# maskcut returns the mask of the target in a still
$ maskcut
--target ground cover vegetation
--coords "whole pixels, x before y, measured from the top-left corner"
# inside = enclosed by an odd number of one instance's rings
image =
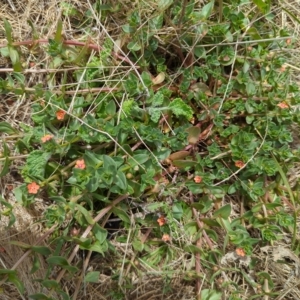
[[[229,299],[300,299],[297,283],[299,245],[299,209],[298,178],[299,154],[298,135],[300,98],[295,57],[297,46],[296,26],[299,22],[296,12],[283,2],[272,6],[271,1],[183,1],[124,1],[64,1],[57,3],[59,14],[52,12],[51,1],[43,7],[44,14],[37,18],[34,9],[26,20],[27,36],[16,35],[17,25],[7,15],[1,22],[2,37],[0,52],[3,61],[0,82],[1,108],[1,217],[10,231],[23,218],[14,211],[18,207],[34,216],[23,231],[35,237],[33,241],[21,239],[22,233],[17,232],[1,244],[0,253],[9,256],[9,251],[21,251],[11,264],[0,264],[1,299],[199,299],[206,300]],[[19,4],[12,10],[19,12],[26,9]],[[29,264],[27,271],[20,269],[27,260]]]

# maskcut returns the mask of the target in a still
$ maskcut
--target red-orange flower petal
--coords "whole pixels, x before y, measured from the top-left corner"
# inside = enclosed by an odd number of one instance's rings
[[[284,109],[289,108],[289,107],[286,102],[282,102],[276,105],[282,109]]]
[[[35,182],[33,182],[27,185],[27,189],[29,194],[37,194],[39,189],[40,189],[40,186]]]
[[[236,248],[235,252],[237,256],[238,255],[240,257],[245,257],[246,255],[245,250],[241,248]]]
[[[57,120],[63,120],[65,116],[66,112],[62,110],[58,110],[56,113],[56,116]]]
[[[241,168],[245,166],[245,163],[242,161],[236,161],[235,164],[236,167]]]
[[[164,216],[162,216],[158,218],[157,221],[159,225],[160,226],[164,226],[162,225],[166,224],[166,220]]]
[[[194,178],[194,182],[197,183],[201,183],[202,179],[202,177],[198,175],[197,174]]]
[[[81,169],[85,169],[86,167],[85,163],[83,159],[79,159],[81,160],[77,160],[75,164],[75,168]]]
[[[41,141],[44,143],[52,139],[54,137],[52,135],[48,134],[47,134],[41,138]]]

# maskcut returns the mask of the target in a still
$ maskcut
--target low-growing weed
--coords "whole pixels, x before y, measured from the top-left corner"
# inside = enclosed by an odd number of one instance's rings
[[[86,285],[99,282],[104,269],[91,270],[87,266],[93,254],[98,253],[103,262],[113,257],[108,275],[111,289],[105,290],[108,299],[136,298],[134,275],[149,280],[151,274],[161,275],[164,294],[174,291],[173,279],[178,278],[193,286],[198,299],[238,299],[245,292],[234,279],[233,273],[252,287],[247,299],[254,295],[276,295],[279,290],[266,270],[255,270],[254,259],[263,265],[256,256],[257,249],[280,241],[288,234],[292,250],[299,247],[297,228],[298,206],[297,191],[289,185],[288,171],[299,159],[299,149],[293,149],[292,126],[299,124],[298,108],[300,101],[298,86],[294,83],[287,63],[290,58],[287,50],[293,47],[294,41],[287,30],[270,27],[275,18],[269,3],[234,1],[230,4],[211,1],[202,6],[198,1],[156,1],[150,4],[139,1],[139,7],[122,12],[118,6],[94,4],[83,17],[75,4],[61,2],[62,17],[70,18],[75,26],[84,26],[84,18],[102,30],[104,37],[100,47],[89,31],[84,42],[64,38],[63,22],[59,21],[53,38],[46,40],[36,36],[29,41],[14,41],[12,26],[4,19],[7,44],[1,45],[0,54],[10,60],[13,69],[0,82],[0,94],[26,98],[30,107],[30,121],[15,126],[4,120],[0,123],[2,145],[1,176],[7,175],[18,158],[24,161],[18,169],[23,181],[13,191],[16,201],[29,209],[40,199],[47,200],[47,206],[38,221],[43,225],[48,246],[17,244],[34,257],[33,274],[39,267],[41,256],[45,257],[48,269],[44,278],[39,279],[41,291],[30,295],[30,299],[54,299],[53,292],[63,299],[75,299]],[[15,269],[1,269],[2,282],[11,281],[22,294],[24,289]],[[102,18],[111,19],[122,14],[118,39],[112,38],[113,31],[102,26]],[[46,63],[32,60],[31,67],[24,65],[25,55],[20,45],[46,57]],[[1,202],[11,227],[15,221],[12,204],[2,197]],[[66,292],[61,281],[76,277],[78,282]],[[43,81],[29,82],[28,74],[41,73]],[[78,252],[87,255],[83,263],[74,261]],[[230,267],[229,253],[237,265]]]

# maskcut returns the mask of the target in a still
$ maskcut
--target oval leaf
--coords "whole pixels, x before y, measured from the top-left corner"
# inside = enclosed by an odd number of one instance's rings
[[[216,211],[215,211],[213,215],[217,218],[217,217],[221,217],[222,219],[226,219],[230,216],[231,212],[231,206],[230,204],[226,204],[226,205],[222,207]]]
[[[87,273],[84,279],[84,282],[89,282],[98,283],[99,281],[100,272],[98,271],[93,271],[95,272],[91,272]]]

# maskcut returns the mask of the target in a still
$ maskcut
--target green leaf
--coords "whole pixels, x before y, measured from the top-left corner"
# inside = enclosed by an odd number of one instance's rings
[[[206,51],[204,47],[202,46],[195,46],[195,48],[194,53],[197,58],[205,58],[206,54]]]
[[[134,155],[128,159],[128,164],[132,167],[138,166],[137,165],[137,163],[142,164],[143,164],[147,161],[149,160],[149,154],[147,153],[140,153],[142,154],[138,154]]]
[[[57,27],[55,35],[54,40],[55,41],[58,43],[62,42],[62,33],[63,25],[62,20],[58,20]]]
[[[0,269],[0,273],[1,275],[16,274],[16,270],[4,269]]]
[[[248,125],[252,124],[255,119],[255,116],[246,116],[246,122]]]
[[[270,12],[271,2],[270,0],[253,0],[253,2],[263,14],[268,14]]]
[[[250,81],[246,83],[246,91],[249,96],[255,95],[256,93],[257,88],[255,84],[251,81]]]
[[[157,123],[159,120],[161,115],[161,111],[157,109],[151,107],[150,109],[149,107],[149,112],[151,120],[155,123]]]
[[[72,3],[61,2],[60,5],[63,15],[67,17],[74,17],[79,13],[74,5],[70,4]],[[101,9],[99,6],[99,10]]]
[[[158,5],[158,10],[161,12],[165,11],[167,9],[173,4],[173,0],[158,0],[157,7]]]
[[[178,202],[177,202],[173,204],[172,209],[173,217],[178,220],[182,218],[183,214],[183,212],[182,203]]]
[[[115,176],[115,180],[114,183],[123,190],[125,190],[127,187],[127,181],[126,177],[124,173],[118,170]]]
[[[169,107],[176,116],[184,116],[188,120],[192,119],[193,115],[193,111],[191,107],[186,104],[181,98],[175,98],[169,105]]]
[[[243,67],[243,73],[247,73],[249,71],[250,67],[250,63],[247,61],[245,61]]]
[[[147,206],[146,206],[148,211],[153,212],[157,211],[160,207],[161,208],[165,206],[165,204],[161,202],[156,202],[152,203],[147,204]]]
[[[135,250],[139,252],[142,252],[144,249],[144,242],[143,244],[140,240],[136,239],[132,241],[132,245]]]
[[[194,221],[192,222],[190,222],[184,225],[184,229],[185,233],[186,233],[191,236],[192,235],[196,234],[198,230],[198,226],[196,222]]]
[[[124,24],[126,25],[122,25],[122,28],[125,33],[133,33],[135,30],[136,29],[128,24]]]
[[[22,185],[16,187],[13,191],[15,197],[17,201],[18,202],[22,204],[27,203],[27,197],[25,195],[27,194],[26,190],[27,192],[27,186],[26,184],[22,184]]]
[[[66,258],[59,256],[53,256],[49,258],[48,257],[46,261],[50,264],[53,265],[57,265],[64,269],[65,269],[72,273],[77,271],[78,270],[77,268],[70,265],[66,259]]]
[[[31,247],[32,246],[24,242],[18,241],[10,241],[10,243],[19,247],[21,247],[25,249],[30,249]]]
[[[31,247],[32,251],[36,252],[45,256],[47,256],[51,254],[51,250],[47,247],[43,246],[33,246]]]
[[[153,30],[157,30],[161,28],[163,24],[164,17],[163,13],[161,13],[155,17],[153,17],[153,18],[149,20],[149,27]]]
[[[75,206],[78,211],[80,211],[85,218],[87,222],[91,225],[93,225],[95,223],[89,212],[81,205],[76,203]]]
[[[15,222],[16,221],[15,214],[14,216],[12,209],[13,211],[13,205],[6,201],[0,196],[0,202],[4,207],[5,205],[6,209],[2,209],[1,213],[4,217],[5,216],[9,217],[9,221],[7,227],[11,227]]]
[[[141,47],[137,42],[131,41],[133,42],[129,42],[127,46],[128,49],[132,51],[137,51],[141,49]]]
[[[42,283],[41,284],[45,287],[49,289],[59,289],[59,285],[57,281],[53,280],[44,280],[40,282]]]
[[[12,34],[12,29],[10,24],[5,18],[4,20],[4,25],[6,38],[8,42],[9,45],[13,43]]]
[[[84,282],[89,282],[98,283],[99,281],[100,272],[98,271],[92,271],[94,272],[90,272],[86,274],[84,278]]]
[[[151,86],[152,84],[151,76],[150,76],[149,72],[144,72],[146,71],[142,72],[141,77],[144,83],[147,87]]]
[[[16,64],[19,60],[19,54],[17,50],[12,47],[10,47],[8,48],[9,52],[9,55],[12,62],[12,64]]]
[[[53,298],[50,298],[45,295],[46,294],[39,293],[35,293],[37,294],[29,295],[30,300],[31,299],[36,300],[53,300]]]
[[[211,229],[208,228],[206,229],[205,230],[208,236],[214,240],[216,242],[217,242],[219,237],[216,231],[215,231]]]
[[[20,294],[24,294],[24,286],[22,282],[20,280],[17,274],[13,273],[9,273],[11,274],[8,274],[8,281],[12,282],[17,288],[20,293]]]
[[[13,72],[12,74],[15,80],[17,80],[20,84],[24,84],[25,82],[25,78],[24,74],[16,72]]]
[[[9,57],[9,54],[8,47],[2,47],[4,48],[0,48],[0,54],[4,57]]]
[[[201,187],[198,183],[192,182],[187,182],[186,185],[189,190],[194,194],[199,194],[203,192],[203,187]]]
[[[110,100],[112,101],[108,102],[105,108],[106,109],[106,113],[110,116],[113,116],[116,112],[116,105],[114,100]]]
[[[86,151],[83,157],[87,165],[90,165],[96,168],[97,168],[103,165],[102,157],[90,151]]]
[[[107,242],[105,242],[101,244],[100,245],[99,241],[97,241],[88,248],[86,249],[92,251],[97,252],[103,255],[105,251],[109,250],[108,249],[108,246]]]
[[[214,290],[207,289],[203,289],[201,292],[201,300],[221,300],[222,298],[222,293],[220,292],[218,292]]]
[[[210,2],[204,6],[203,7],[199,15],[199,19],[202,21],[204,21],[208,19],[212,13],[214,6],[214,1],[212,1]]]
[[[202,252],[202,250],[198,247],[194,245],[187,245],[189,246],[184,246],[184,251],[189,252],[194,254],[199,253],[201,254]]]
[[[130,219],[129,217],[124,210],[120,209],[116,207],[115,206],[112,210],[114,214],[118,216],[123,222],[130,224]]]
[[[5,157],[4,163],[0,162],[0,177],[2,177],[6,175],[9,171],[10,163],[11,165],[11,160],[7,157]],[[3,148],[7,147],[5,143],[3,141]],[[5,153],[5,150],[4,151]]]
[[[64,257],[60,256],[53,256],[49,258],[48,257],[47,262],[50,264],[57,265],[62,267],[69,266],[69,262]]]
[[[104,155],[103,154],[104,169],[107,170],[115,170],[117,167],[116,163],[110,156]]]
[[[192,206],[196,208],[199,211],[204,214],[205,213],[209,211],[212,207],[213,203],[213,201],[206,197],[202,197],[204,198],[200,198],[199,202],[194,202]]]
[[[46,152],[41,150],[32,150],[27,158],[26,163],[22,171],[22,175],[25,177],[34,178],[41,180],[44,180],[45,166],[46,168],[47,163],[50,158],[52,154],[50,152]]]
[[[230,195],[235,193],[237,189],[236,185],[234,184],[233,184],[229,186],[228,190],[228,194]]]
[[[22,64],[21,64],[18,51],[14,48],[9,46],[8,48],[9,52],[9,55],[13,65],[14,72],[21,72],[23,68],[22,69]]]
[[[30,269],[30,274],[34,274],[35,272],[41,268],[40,260],[39,259],[38,255],[34,255],[34,257],[31,270]]]
[[[173,166],[177,167],[181,169],[187,169],[185,168],[189,169],[195,166],[195,161],[189,160],[175,160],[172,162]]]
[[[147,103],[151,104],[152,109],[153,107],[157,107],[162,105],[164,100],[164,94],[160,91],[157,92],[147,100]]]
[[[217,210],[213,213],[213,216],[217,218],[220,217],[223,219],[227,219],[230,216],[231,212],[231,206],[230,204],[226,204],[226,205]]]
[[[2,132],[6,133],[10,135],[13,134],[17,134],[18,132],[17,130],[12,127],[9,123],[5,122],[0,122],[0,132]]]
[[[61,290],[58,290],[57,293],[61,295],[62,299],[63,300],[71,300],[71,299],[67,293]]]
[[[74,237],[73,239],[81,248],[82,249],[88,249],[90,248],[92,244],[92,240],[89,238],[80,238]]]
[[[99,185],[99,177],[97,173],[96,172],[94,176],[90,178],[89,182],[86,184],[86,188],[87,188],[89,192],[94,192],[98,189]]]
[[[93,227],[92,231],[94,235],[99,242],[100,244],[104,243],[105,240],[106,242],[107,236],[107,230],[101,227],[100,227],[98,223],[95,223],[94,227]]]

